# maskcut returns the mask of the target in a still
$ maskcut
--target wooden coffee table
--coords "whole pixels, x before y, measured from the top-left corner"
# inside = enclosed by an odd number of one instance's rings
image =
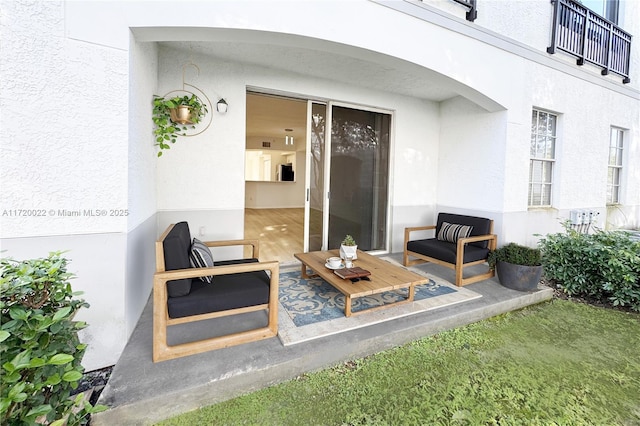
[[[370,281],[362,280],[354,282],[348,279],[343,279],[336,275],[333,270],[325,266],[326,260],[333,256],[339,256],[339,250],[330,250],[293,254],[296,258],[302,262],[302,278],[309,278],[318,276],[340,291],[345,297],[345,317],[357,314],[413,301],[415,292],[415,286],[427,283],[428,279],[426,278],[361,251],[357,250],[357,257],[354,261],[354,265],[365,269],[371,272]],[[408,297],[404,300],[352,313],[351,308],[352,299],[404,288],[408,288]],[[311,269],[316,274],[308,275],[307,268]]]

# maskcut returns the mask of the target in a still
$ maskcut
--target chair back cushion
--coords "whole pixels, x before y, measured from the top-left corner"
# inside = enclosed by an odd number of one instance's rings
[[[191,267],[189,258],[190,246],[190,232],[187,222],[176,223],[163,242],[163,246],[165,265],[165,270],[168,271],[180,269],[187,269]],[[190,294],[192,279],[188,279],[173,280],[167,282],[168,297],[178,297]]]
[[[447,213],[439,213],[436,226],[436,235],[439,235],[442,227],[443,222],[447,222],[451,224],[471,226],[473,227],[469,236],[476,236],[489,234],[491,230],[491,220],[487,218]],[[487,241],[485,241],[471,243],[470,245],[485,249],[489,246]]]

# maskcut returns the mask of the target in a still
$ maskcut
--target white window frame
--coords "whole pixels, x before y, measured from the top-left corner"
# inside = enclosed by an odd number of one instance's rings
[[[624,142],[624,129],[612,126],[610,131],[608,163],[607,186],[607,205],[613,205],[620,204],[623,168]]]
[[[553,190],[554,186],[553,181],[555,168],[558,125],[559,115],[554,113],[540,109],[534,108],[532,112],[530,155],[530,161],[528,189],[528,208],[540,208],[551,207],[553,199]],[[538,181],[533,180],[535,165],[541,165],[543,169],[549,168],[549,181],[542,180]],[[550,142],[553,143],[550,156],[541,156],[537,155],[540,151],[537,147],[537,142],[541,139],[545,139],[545,145]],[[554,118],[555,124],[551,129],[547,128],[541,133],[539,123],[541,115],[547,115]],[[540,194],[540,199],[539,203],[534,203],[534,188],[539,186]],[[546,194],[545,187],[548,187],[548,199],[543,195]]]

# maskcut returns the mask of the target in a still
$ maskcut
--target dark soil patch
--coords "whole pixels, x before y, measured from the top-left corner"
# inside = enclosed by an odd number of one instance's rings
[[[104,368],[87,372],[85,372],[81,380],[77,389],[73,391],[73,395],[93,389],[89,401],[93,405],[95,405],[101,393],[108,382],[114,366],[109,366]]]
[[[625,306],[613,305],[613,303],[599,299],[589,295],[570,295],[564,292],[561,286],[553,281],[543,280],[543,284],[553,289],[554,291],[554,298],[585,304],[596,307],[609,309],[631,313],[638,313],[632,310],[630,306]]]

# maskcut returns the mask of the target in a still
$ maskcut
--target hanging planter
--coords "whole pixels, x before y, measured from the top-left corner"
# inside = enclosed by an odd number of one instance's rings
[[[170,149],[169,143],[174,144],[178,136],[195,136],[204,132],[210,126],[212,119],[210,115],[207,123],[197,131],[193,131],[198,123],[201,123],[208,112],[208,106],[212,104],[206,94],[195,86],[185,82],[185,73],[187,66],[195,67],[199,76],[200,70],[196,64],[190,62],[183,65],[182,89],[169,92],[163,96],[154,95],[152,119],[156,127],[154,131],[155,138],[155,145],[159,147],[158,157],[162,156],[163,150]],[[186,87],[200,93],[200,97]],[[206,99],[206,103],[201,99]]]
[[[171,120],[176,123],[183,124],[181,125],[190,124],[195,124],[191,119],[192,111],[192,107],[185,105],[180,105],[176,108],[171,108],[170,111]]]
[[[156,137],[156,144],[161,150],[157,153],[158,157],[162,156],[163,150],[170,149],[169,143],[175,143],[178,136],[187,136],[186,132],[191,128],[195,128],[195,124],[199,123],[208,112],[207,105],[198,98],[195,94],[181,96],[167,97],[154,96],[152,120],[156,126],[154,133]]]

